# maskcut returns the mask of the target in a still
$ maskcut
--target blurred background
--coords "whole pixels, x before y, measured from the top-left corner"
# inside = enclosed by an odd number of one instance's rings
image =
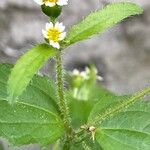
[[[102,83],[105,87],[119,94],[131,93],[150,85],[150,0],[131,0],[129,1],[134,2],[140,5],[144,8],[144,14],[136,17],[131,17],[123,22],[104,33],[91,39],[77,44],[72,46],[67,49],[64,55],[64,65],[67,70],[72,70],[75,68],[82,70],[88,65],[92,63],[98,68],[99,74],[105,79]],[[33,0],[0,0],[0,63],[15,63],[18,57],[24,53],[27,49],[40,42],[44,42],[41,31],[43,27],[44,28],[48,18],[43,14],[41,13],[40,8]],[[91,12],[95,10],[103,8],[107,4],[113,2],[117,2],[121,0],[69,0],[69,5],[63,9],[63,14],[60,18],[60,22],[62,20],[67,27],[67,31],[70,27],[70,26],[80,21]],[[50,72],[54,72],[54,60],[52,60],[44,67],[43,71],[46,73]],[[23,148],[15,148],[15,150],[39,150],[39,146],[30,146]],[[6,150],[11,150],[13,149],[6,144],[3,144]],[[0,147],[0,150],[4,149]]]

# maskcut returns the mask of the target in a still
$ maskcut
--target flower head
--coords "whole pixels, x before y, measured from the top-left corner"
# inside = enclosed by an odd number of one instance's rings
[[[41,5],[45,5],[50,7],[54,7],[55,5],[64,6],[62,5],[67,5],[68,4],[68,0],[34,0],[37,4]]]
[[[84,71],[79,71],[78,69],[74,69],[72,72],[72,75],[75,76],[80,76],[84,78],[85,79],[88,75],[90,72],[90,70],[87,66]]]
[[[102,77],[97,75],[98,74],[98,70],[94,67],[91,68],[87,67],[86,66],[85,71],[81,71],[81,73],[79,70],[75,69],[73,70],[72,75],[76,77],[80,77],[84,80],[89,80],[90,79],[90,75],[94,73],[96,75],[96,79],[100,81],[103,81],[103,78]]]
[[[98,80],[102,81],[103,78],[99,76],[98,75],[98,71],[95,66],[91,65],[89,66],[91,67],[86,67],[84,71],[80,71],[76,69],[75,69],[71,72],[70,73],[70,82],[72,89],[72,94],[74,98],[78,100],[82,100],[83,102],[83,100],[87,101],[90,95],[91,91],[92,88],[95,87],[96,81]],[[90,127],[90,129],[89,129],[92,134],[93,141],[94,141],[95,135],[94,127]]]
[[[46,30],[42,30],[42,31],[44,38],[48,40],[50,45],[54,47],[55,48],[60,49],[60,45],[59,42],[63,40],[66,36],[66,32],[64,32],[65,28],[62,23],[56,22],[54,25],[51,21],[50,23],[46,23]]]
[[[80,72],[79,70],[75,69],[74,69],[72,73],[72,75],[76,77],[80,77],[84,79],[82,80],[88,80],[89,78],[86,72],[87,71],[84,71]]]

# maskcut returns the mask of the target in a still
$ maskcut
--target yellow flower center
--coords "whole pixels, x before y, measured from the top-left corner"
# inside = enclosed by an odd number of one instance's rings
[[[49,29],[48,32],[48,36],[49,40],[51,40],[55,42],[58,42],[59,40],[59,39],[61,32],[54,28],[53,29]]]
[[[53,2],[51,3],[55,3],[59,0],[43,0],[44,3]]]

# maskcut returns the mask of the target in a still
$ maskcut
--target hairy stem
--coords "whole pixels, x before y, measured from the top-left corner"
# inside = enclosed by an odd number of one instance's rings
[[[145,96],[146,95],[150,93],[150,87],[148,88],[147,88],[144,90],[136,94],[127,100],[125,101],[123,101],[117,105],[113,108],[107,109],[104,113],[97,116],[91,124],[96,126],[96,125],[100,124],[105,120],[113,116],[117,113],[118,113],[124,109],[128,108],[129,106],[133,104],[138,100]]]
[[[67,104],[65,97],[64,90],[64,84],[63,75],[63,71],[62,60],[61,51],[59,51],[56,57],[57,73],[57,88],[58,92],[59,106],[61,113],[62,116],[64,120],[64,123],[69,126],[70,126],[70,119],[69,112]]]
[[[62,57],[61,51],[59,51],[56,57],[56,64],[57,80],[57,85],[58,99],[59,99],[58,103],[62,118],[63,118],[64,123],[66,131],[66,141],[64,145],[65,145],[65,149],[67,146],[67,149],[66,150],[68,149],[68,144],[67,144],[72,134],[72,131],[73,133],[70,123],[71,125],[70,120],[71,120],[69,114],[69,109],[67,105],[67,102],[65,97],[64,88],[64,83],[63,72]]]

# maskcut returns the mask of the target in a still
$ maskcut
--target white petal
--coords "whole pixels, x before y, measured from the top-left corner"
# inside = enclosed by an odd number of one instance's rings
[[[45,2],[45,5],[51,7],[55,6],[57,4],[54,2]]]
[[[58,0],[57,5],[64,6],[62,5],[67,5],[68,4],[68,0]]]
[[[85,78],[87,75],[85,71],[82,71],[80,74],[81,76]]]
[[[50,45],[54,47],[55,48],[60,49],[60,46],[58,42],[55,42],[51,40],[50,43]]]
[[[75,76],[78,76],[80,74],[79,70],[75,69],[74,69],[72,74]]]
[[[79,74],[86,80],[90,79],[89,78],[89,76],[85,73],[87,72],[83,71]]]
[[[43,30],[42,29],[42,33],[44,37],[44,38],[48,39],[47,31]]]
[[[59,39],[60,41],[64,39],[66,36],[66,32],[62,32],[64,33],[61,33]]]
[[[97,76],[97,80],[102,81],[104,80],[103,77],[99,76]]]
[[[59,27],[59,31],[62,32],[65,30],[65,26],[61,25]]]
[[[63,26],[63,23],[56,22],[55,27],[57,29],[61,32],[63,32],[65,30],[65,26]]]
[[[35,0],[33,1],[40,5],[43,5],[44,4],[43,0]]]
[[[62,23],[56,22],[55,24],[55,28],[59,28],[60,25],[62,25]]]
[[[53,23],[51,21],[50,23],[46,23],[46,30],[52,29],[53,27]]]
[[[86,66],[85,70],[88,75],[90,73],[90,69],[87,67]]]

